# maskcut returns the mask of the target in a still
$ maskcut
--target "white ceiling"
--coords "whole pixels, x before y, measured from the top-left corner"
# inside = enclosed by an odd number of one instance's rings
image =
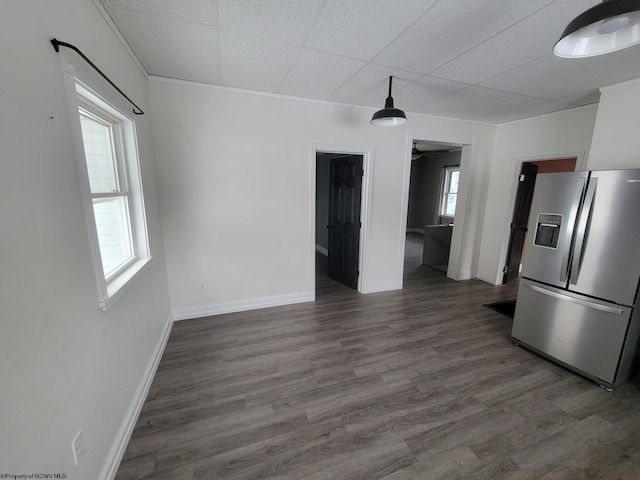
[[[568,22],[600,0],[99,0],[150,75],[329,101],[382,108],[388,89],[388,77],[392,74],[395,106],[408,112],[437,115],[497,124],[598,102],[600,87],[640,77],[640,46],[597,57],[585,59],[559,59],[550,52]]]

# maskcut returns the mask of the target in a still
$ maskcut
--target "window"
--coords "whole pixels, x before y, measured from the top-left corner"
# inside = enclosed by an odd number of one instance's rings
[[[79,112],[87,170],[103,272],[107,281],[128,265],[131,261],[135,259],[130,218],[130,203],[126,172],[123,161],[122,136],[120,132],[120,121],[79,97]]]
[[[460,169],[457,165],[454,167],[444,167],[444,171],[442,187],[442,195],[440,205],[439,216],[454,217],[455,213],[457,199]]]
[[[74,122],[78,160],[85,206],[85,211],[98,287],[98,306],[106,311],[146,267],[150,259],[134,122],[117,108],[77,79],[74,79],[77,118]]]

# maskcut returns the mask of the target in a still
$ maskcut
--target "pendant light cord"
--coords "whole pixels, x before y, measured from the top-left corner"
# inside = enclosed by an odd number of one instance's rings
[[[51,39],[51,43],[56,52],[59,52],[59,47],[62,46],[72,49],[74,51],[94,69],[114,88],[127,100],[134,106],[133,113],[136,115],[143,115],[144,113],[133,101],[104,74],[92,61],[75,46],[71,44],[64,42],[58,41],[56,38]]]

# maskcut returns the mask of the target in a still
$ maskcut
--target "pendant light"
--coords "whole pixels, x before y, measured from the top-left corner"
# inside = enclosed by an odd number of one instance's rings
[[[556,44],[553,49],[554,54],[560,57],[575,58],[589,57],[613,52],[640,43],[640,2],[636,0],[603,0],[602,2],[586,11],[571,21]]]
[[[389,78],[389,92],[385,102],[385,107],[374,114],[370,122],[373,125],[386,127],[395,126],[403,124],[407,121],[405,113],[401,110],[394,108],[394,102],[391,95],[392,91],[392,75]]]

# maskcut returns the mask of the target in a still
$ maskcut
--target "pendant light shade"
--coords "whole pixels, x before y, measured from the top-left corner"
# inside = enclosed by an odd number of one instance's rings
[[[613,52],[640,43],[640,2],[636,0],[606,0],[584,12],[569,23],[553,50],[554,54],[560,57],[577,58],[594,56]]]
[[[394,102],[391,95],[392,91],[392,75],[389,78],[389,92],[385,102],[385,107],[374,114],[370,122],[372,125],[385,127],[401,125],[407,121],[405,113],[401,110],[394,108]]]

